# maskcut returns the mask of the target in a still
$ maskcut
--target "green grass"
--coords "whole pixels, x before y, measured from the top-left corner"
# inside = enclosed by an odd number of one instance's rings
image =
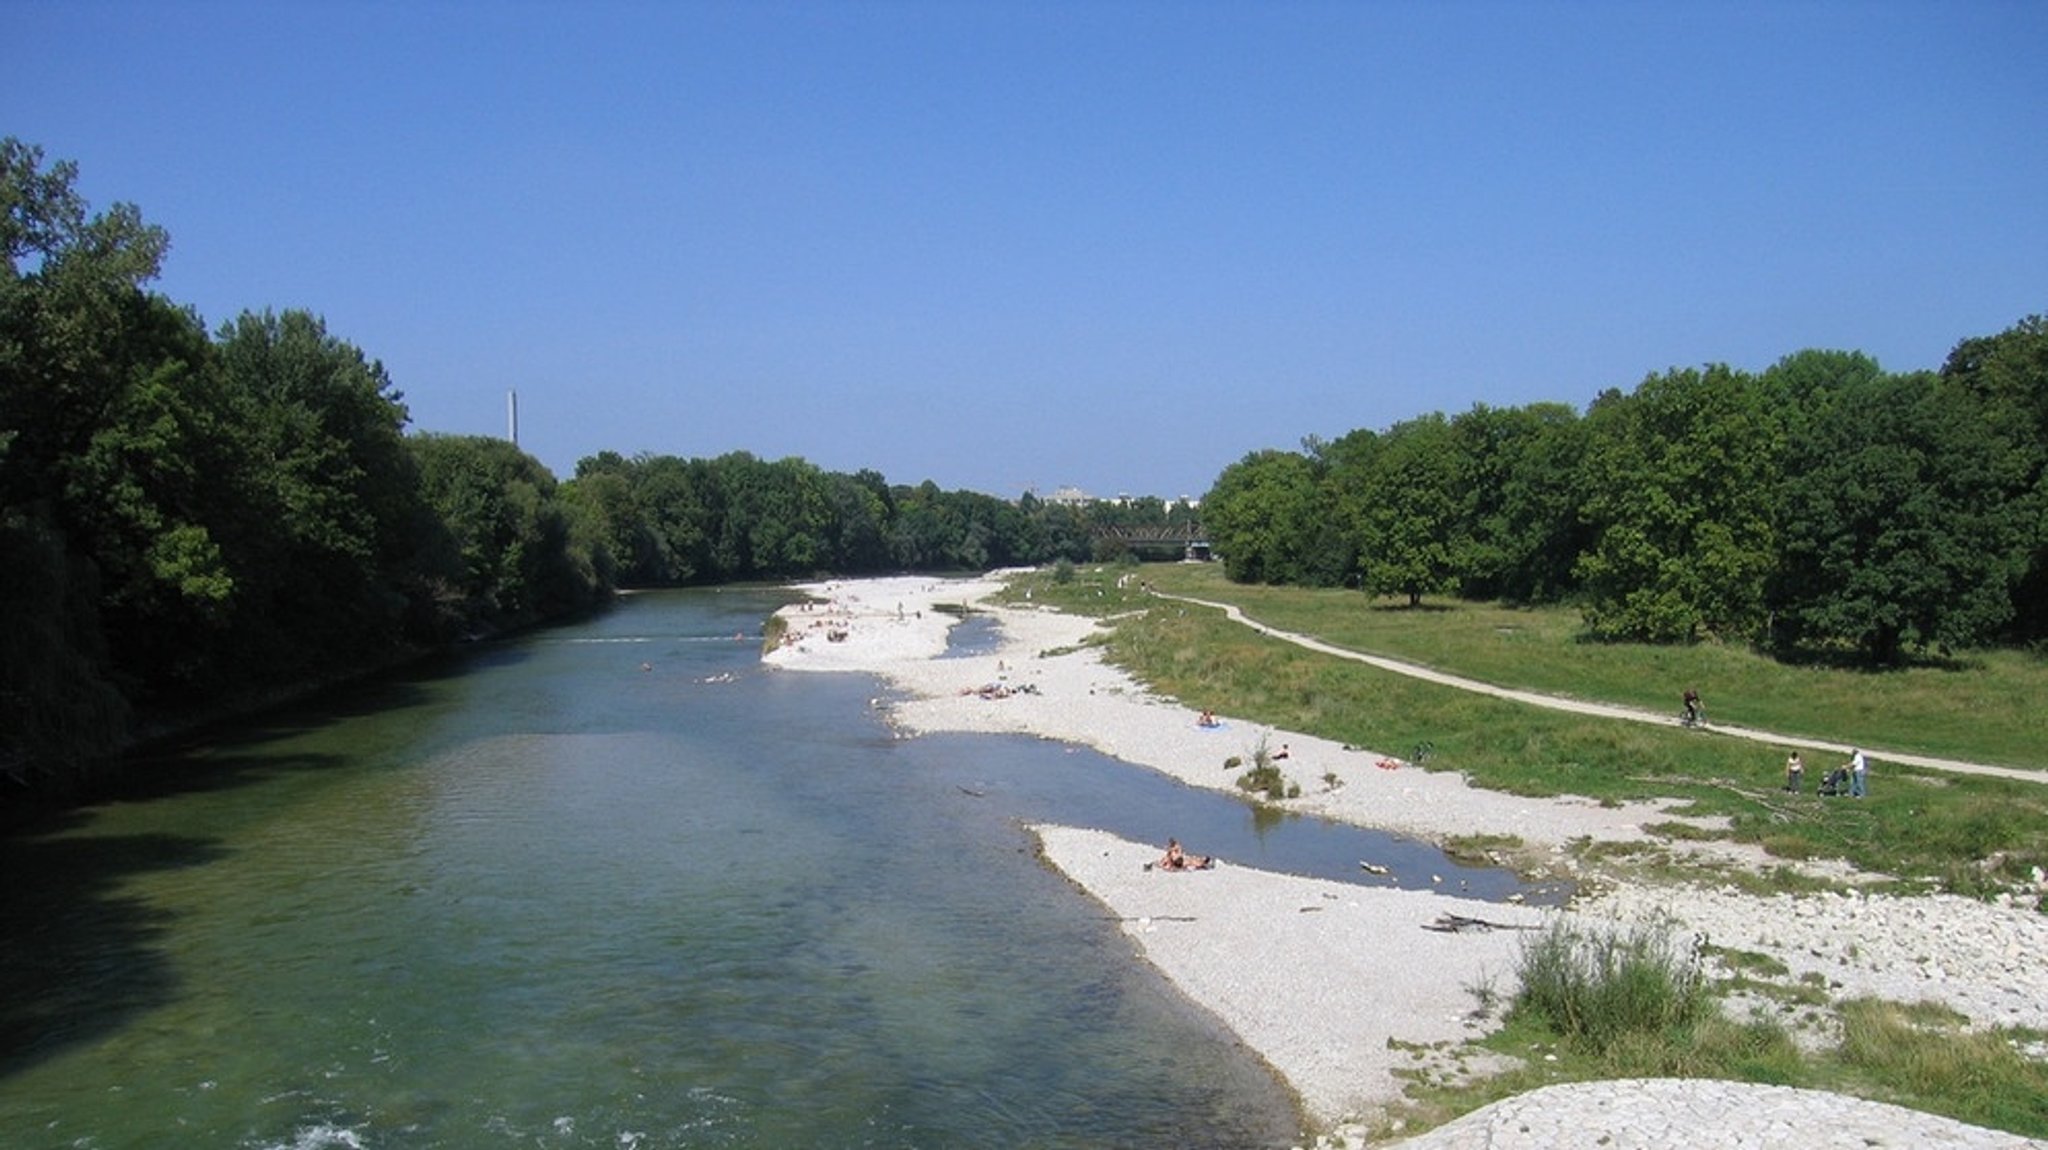
[[[1084,569],[1065,585],[1039,575],[1019,577],[1012,595],[1117,621],[1105,651],[1110,660],[1183,703],[1404,758],[1420,743],[1434,745],[1426,769],[1458,770],[1481,786],[1527,796],[1581,795],[1603,801],[1675,799],[1674,816],[1727,819],[1726,835],[1786,859],[1844,858],[1867,870],[1967,893],[1986,893],[2026,879],[2030,866],[2048,866],[2048,785],[1916,769],[1876,759],[1867,800],[1821,799],[1810,790],[1827,764],[1810,755],[1807,794],[1782,792],[1783,749],[1714,733],[1568,714],[1447,687],[1309,651],[1230,622],[1215,610],[1153,599],[1138,584],[1240,604],[1263,621],[1344,645],[1414,659],[1475,678],[1610,702],[1653,704],[1639,686],[1604,694],[1599,684],[1693,680],[1684,657],[1747,661],[1749,675],[1772,675],[1768,661],[1718,648],[1625,648],[1576,643],[1563,612],[1507,612],[1486,608],[1409,612],[1362,611],[1355,593],[1239,588],[1223,582],[1214,566],[1143,566],[1126,589],[1114,586],[1123,569]],[[2001,712],[1996,704],[2023,678],[2048,699],[2048,670],[2015,658],[1968,671],[1906,672],[1916,694],[1946,690],[1946,704],[1918,703],[1921,708],[1984,717],[1980,741],[1926,746],[1931,753],[1981,759],[1990,746],[2017,741],[2040,720]],[[1869,675],[1802,668],[1796,674],[1817,684],[1776,701],[1790,728],[1837,739],[1854,735],[1828,725],[1834,701]],[[1534,619],[1508,647],[1487,638],[1505,617]],[[1740,877],[1765,888],[1788,880],[1790,871]],[[1396,616],[1394,624],[1348,624],[1354,616]],[[1717,721],[1740,705],[1708,698]],[[1649,668],[1667,663],[1678,669],[1654,675]]]
[[[2011,1036],[1999,1031],[1965,1031],[1961,1019],[1940,1006],[1899,1004],[1861,998],[1842,1005],[1843,1038],[1838,1055],[1848,1077],[1873,1093],[1895,1094],[1902,1103],[1976,1124],[2048,1138],[2048,1065],[2025,1058],[2014,1048]]]
[[[1702,692],[1711,721],[1908,752],[2048,771],[2048,660],[2018,651],[1972,652],[1891,672],[1780,663],[1742,647],[1715,643],[1675,646],[1588,642],[1575,609],[1521,609],[1451,600],[1425,600],[1422,609],[1407,609],[1404,600],[1372,600],[1350,591],[1235,585],[1224,579],[1219,564],[1142,567],[1142,576],[1162,592],[1233,603],[1261,622],[1359,650],[1408,660],[1481,681],[1676,715],[1682,690],[1690,684]]]

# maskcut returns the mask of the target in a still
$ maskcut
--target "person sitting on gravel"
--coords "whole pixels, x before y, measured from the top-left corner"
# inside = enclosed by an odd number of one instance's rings
[[[1160,869],[1172,871],[1199,869],[1211,869],[1214,865],[1213,856],[1196,856],[1186,854],[1176,839],[1170,839],[1163,857],[1155,865]]]

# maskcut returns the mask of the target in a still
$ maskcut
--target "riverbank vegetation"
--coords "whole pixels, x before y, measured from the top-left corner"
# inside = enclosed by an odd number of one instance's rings
[[[1218,610],[1160,599],[1145,588],[1236,604],[1260,622],[1355,650],[1418,661],[1461,676],[1589,701],[1625,704],[1676,715],[1678,683],[1700,683],[1715,723],[1786,727],[1847,742],[1873,732],[1845,725],[1874,704],[1844,702],[1873,689],[1868,670],[1780,667],[1766,655],[1713,645],[1666,646],[1578,642],[1570,608],[1517,610],[1427,600],[1420,612],[1345,590],[1255,587],[1231,583],[1205,565],[1083,569],[1065,584],[1042,572],[1013,578],[1008,595],[1114,620],[1105,656],[1183,704],[1402,758],[1420,744],[1433,747],[1424,768],[1459,771],[1486,788],[1533,796],[1579,795],[1607,802],[1675,798],[1683,815],[1727,820],[1723,833],[1673,823],[1671,833],[1695,838],[1719,833],[1788,860],[1834,857],[1917,886],[1988,895],[2031,882],[2034,867],[2048,867],[2048,785],[1927,770],[1886,761],[1887,739],[1872,737],[1871,796],[1851,804],[1813,793],[1828,763],[1810,755],[1803,794],[1783,791],[1785,748],[1694,730],[1555,711],[1446,686],[1311,651],[1228,620]],[[1877,676],[1887,694],[1877,705],[1906,715],[1878,732],[1917,735],[1908,744],[1931,755],[2044,769],[2038,712],[2014,702],[2048,692],[2048,667],[2018,654],[1904,669]],[[1727,875],[1727,880],[1765,888],[1800,883],[1790,872]],[[1964,712],[1972,721],[1919,732],[1911,715]],[[1656,848],[1606,848],[1609,862],[1655,865]],[[1747,713],[1750,698],[1769,700],[1768,723]]]
[[[1310,438],[1301,452],[1259,451],[1225,469],[1203,503],[1203,524],[1234,581],[1353,588],[1419,605],[1429,596],[1573,607],[1589,640],[1671,643],[1709,639],[1767,650],[1789,663],[1899,666],[1921,655],[2048,641],[2048,318],[2034,316],[1995,336],[1962,340],[1939,371],[1891,374],[1859,352],[1799,351],[1757,375],[1719,365],[1654,374],[1630,392],[1602,391],[1583,413],[1557,403],[1422,416],[1382,430],[1354,430],[1331,442]]]

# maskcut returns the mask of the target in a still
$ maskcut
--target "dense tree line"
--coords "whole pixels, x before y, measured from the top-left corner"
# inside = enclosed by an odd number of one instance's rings
[[[1578,605],[1594,635],[1655,643],[1716,637],[1790,654],[1841,654],[1884,665],[1921,652],[2048,639],[2048,321],[2034,316],[1995,336],[1964,340],[1938,372],[1887,373],[1864,354],[1805,350],[1756,375],[1718,365],[1653,374],[1631,392],[1605,391],[1581,414],[1558,404],[1429,415],[1331,441],[1309,440],[1301,452],[1259,451],[1226,468],[1203,504],[1205,524],[1231,578],[1241,581],[1353,587],[1418,603],[1425,594]]]
[[[929,480],[917,486],[893,486],[872,469],[850,474],[827,472],[797,457],[769,463],[743,451],[703,460],[647,454],[631,459],[606,451],[580,462],[565,494],[614,560],[620,585],[646,587],[800,578],[827,572],[854,575],[894,571],[981,571],[996,567],[1118,558],[1132,547],[1117,540],[1109,528],[1184,526],[1196,516],[1192,507],[1155,498],[1079,503],[1052,502],[1028,493],[1015,502],[971,491],[943,491]]]
[[[879,474],[833,475],[795,458],[770,463],[739,452],[708,460],[596,455],[565,483],[511,443],[489,438],[407,433],[408,411],[384,368],[305,311],[246,313],[210,333],[195,312],[151,291],[169,240],[127,203],[93,215],[75,189],[76,169],[10,137],[0,153],[0,625],[0,783],[66,790],[145,731],[224,709],[239,708],[457,642],[587,609],[622,585],[663,586],[907,569],[968,569],[1091,557],[1104,517],[1165,518],[1158,500],[1088,508],[888,484]]]
[[[382,367],[305,312],[246,313],[210,334],[194,312],[150,291],[169,239],[128,204],[93,215],[76,192],[73,165],[44,165],[40,151],[9,138],[0,151],[0,541],[0,772],[21,783],[69,782],[122,747],[140,729],[383,664],[462,636],[519,624],[592,603],[607,587],[598,561],[579,541],[552,475],[508,446],[485,440],[406,436],[407,409]]]

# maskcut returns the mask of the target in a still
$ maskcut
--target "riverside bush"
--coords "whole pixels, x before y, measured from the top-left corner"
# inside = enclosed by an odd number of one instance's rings
[[[1662,1035],[1689,1028],[1712,1012],[1697,946],[1676,946],[1666,930],[1640,925],[1627,931],[1593,930],[1559,919],[1523,946],[1519,972],[1521,986],[1510,1012],[1539,1018],[1583,1052],[1597,1054],[1631,1036]]]
[[[1300,797],[1301,791],[1300,784],[1289,780],[1275,767],[1269,765],[1249,770],[1237,780],[1237,785],[1246,792],[1263,795],[1269,802]]]

